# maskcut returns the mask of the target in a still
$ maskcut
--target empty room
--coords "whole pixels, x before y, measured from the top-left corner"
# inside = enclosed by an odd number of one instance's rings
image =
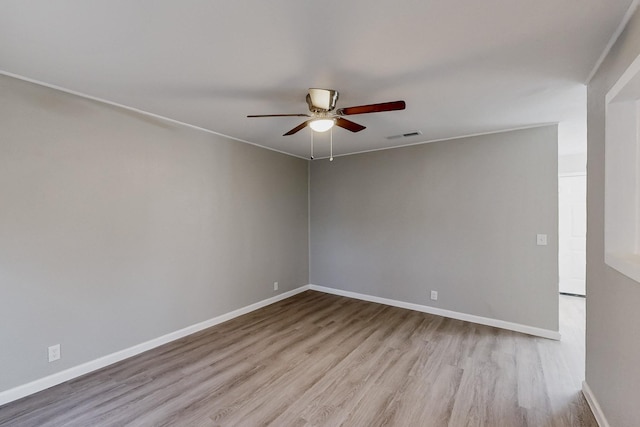
[[[7,1],[0,12],[0,426],[572,426],[633,427],[640,421],[640,226],[640,0],[529,1],[292,1]],[[578,190],[567,197],[568,181]]]

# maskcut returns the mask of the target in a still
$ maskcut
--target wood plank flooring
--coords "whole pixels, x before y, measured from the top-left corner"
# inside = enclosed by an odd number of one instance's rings
[[[0,407],[0,426],[419,426],[598,426],[579,390],[584,372],[583,337],[584,299],[561,297],[562,312],[569,314],[561,320],[562,343],[442,317],[309,291],[15,402]]]

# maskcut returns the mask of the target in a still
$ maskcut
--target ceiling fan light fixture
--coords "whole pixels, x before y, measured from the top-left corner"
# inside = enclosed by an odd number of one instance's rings
[[[324,118],[326,119],[317,119],[310,122],[309,125],[313,131],[318,132],[323,132],[327,131],[333,127],[335,123],[335,119],[328,119]]]

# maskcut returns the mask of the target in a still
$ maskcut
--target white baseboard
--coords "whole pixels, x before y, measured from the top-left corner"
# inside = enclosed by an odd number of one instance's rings
[[[463,313],[417,304],[400,301],[379,297],[315,285],[312,284],[307,287],[312,290],[353,298],[361,300],[383,304],[427,313],[441,316],[504,329],[555,340],[560,340],[561,336],[559,332],[495,319]]]
[[[505,329],[556,340],[560,339],[559,332],[478,316],[416,304],[315,285],[306,285],[295,289],[216,317],[162,336],[102,357],[8,390],[0,392],[0,406],[11,402],[102,368],[205,329],[243,315],[310,289],[331,294],[413,310],[446,317]],[[608,426],[607,423],[600,426]]]
[[[597,400],[592,391],[586,382],[587,381],[583,381],[582,386],[582,392],[597,422],[600,427],[611,427],[607,420]]]
[[[73,379],[136,355],[224,322],[264,307],[309,289],[308,284],[298,288],[258,302],[213,318],[170,333],[134,346],[99,358],[31,382],[5,391],[0,392],[0,406]]]

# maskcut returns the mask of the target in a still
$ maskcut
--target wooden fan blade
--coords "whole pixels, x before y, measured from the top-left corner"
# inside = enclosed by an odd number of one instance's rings
[[[268,114],[266,115],[247,115],[248,118],[263,117],[310,117],[310,115],[308,114]]]
[[[341,117],[337,117],[336,119],[335,117],[335,125],[343,128],[348,130],[352,132],[358,132],[366,128],[366,127]]]
[[[301,130],[309,124],[312,120],[309,120],[302,123],[289,131],[282,136],[285,136],[292,135],[296,133]]]
[[[342,115],[352,115],[369,113],[391,111],[397,110],[401,110],[405,109],[406,105],[404,101],[400,100],[400,101],[387,102],[383,103],[374,104],[358,106],[342,108],[337,111],[337,114]]]

